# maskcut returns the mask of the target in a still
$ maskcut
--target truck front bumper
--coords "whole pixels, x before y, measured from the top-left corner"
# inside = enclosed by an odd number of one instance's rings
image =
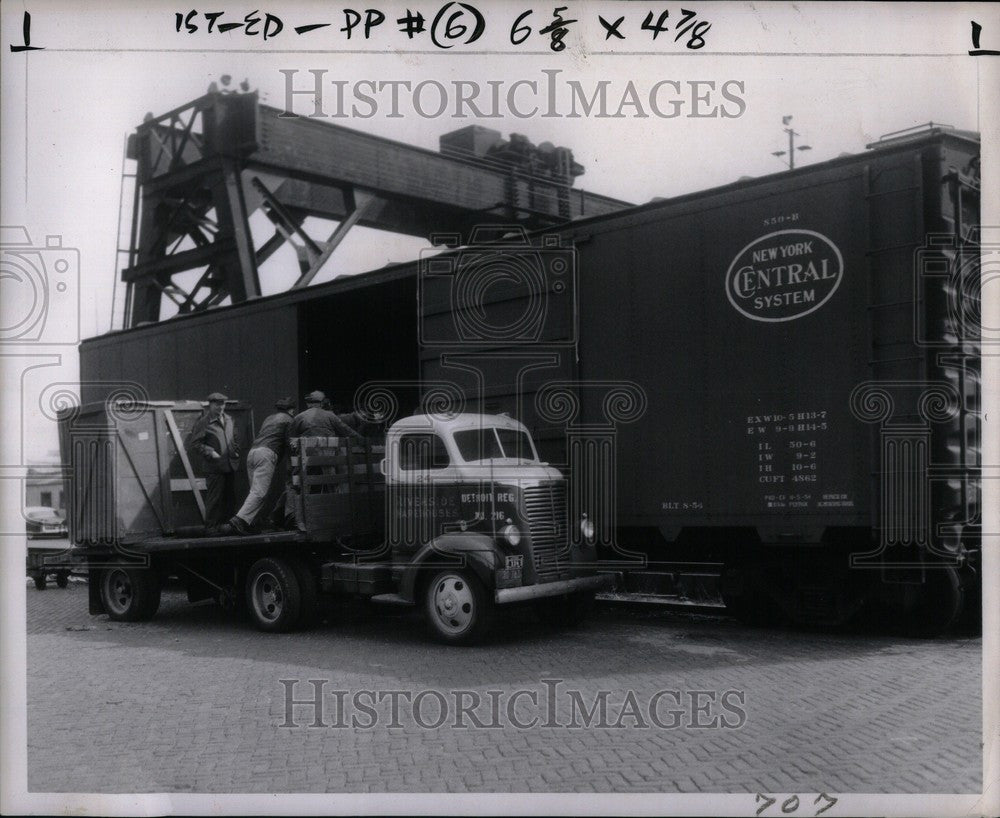
[[[554,596],[559,596],[584,591],[597,591],[610,587],[614,581],[614,576],[609,573],[533,585],[516,587],[496,590],[494,595],[496,604],[506,604]]]

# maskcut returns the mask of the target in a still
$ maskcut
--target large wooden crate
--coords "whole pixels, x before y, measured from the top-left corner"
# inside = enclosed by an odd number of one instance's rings
[[[60,447],[66,475],[67,518],[72,542],[93,545],[135,542],[204,526],[204,464],[199,453],[188,448],[188,434],[206,408],[198,401],[162,401],[128,402],[113,400],[66,409],[59,414]],[[237,441],[245,455],[253,436],[253,420],[250,408],[232,401],[225,407],[234,424]],[[237,471],[236,496],[244,496],[248,487],[244,468]]]
[[[384,531],[384,502],[385,482],[379,465],[386,454],[383,440],[359,440],[343,437],[303,437],[290,440],[291,491],[293,492],[297,525],[313,538],[340,539],[359,549],[373,546],[380,542]]]

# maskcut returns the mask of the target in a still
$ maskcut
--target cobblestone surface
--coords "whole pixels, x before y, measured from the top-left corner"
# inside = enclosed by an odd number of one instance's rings
[[[167,592],[156,620],[126,625],[87,615],[87,586],[74,582],[68,589],[28,590],[28,789],[37,792],[403,792],[407,791],[526,792],[979,792],[981,788],[981,639],[962,635],[927,642],[867,634],[826,634],[747,628],[726,618],[670,611],[654,606],[600,606],[593,620],[575,630],[540,628],[526,610],[513,613],[492,645],[461,650],[430,643],[415,612],[355,604],[333,607],[310,632],[269,636],[209,603],[189,606],[181,595]],[[449,718],[436,730],[441,697],[424,693],[418,713],[402,698],[394,722],[389,699],[375,704],[363,691],[439,691]],[[453,690],[478,692],[483,704],[475,710],[485,728],[457,715]],[[288,689],[300,700],[313,696],[310,680],[321,680],[322,708],[285,706]],[[577,702],[589,707],[607,690],[607,719],[587,725]],[[336,691],[348,691],[338,712]],[[554,689],[556,706],[546,708]]]

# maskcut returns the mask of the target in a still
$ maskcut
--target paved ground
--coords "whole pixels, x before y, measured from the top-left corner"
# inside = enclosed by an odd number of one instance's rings
[[[526,611],[516,614],[492,646],[453,650],[426,641],[420,620],[407,610],[342,606],[309,632],[271,637],[209,603],[189,606],[179,594],[167,594],[157,619],[145,624],[120,624],[86,614],[86,585],[74,582],[67,590],[28,591],[28,766],[30,791],[142,792],[153,791],[264,792],[534,791],[820,793],[981,791],[981,640],[968,635],[924,642],[870,634],[836,635],[747,628],[722,617],[665,611],[662,607],[605,605],[590,623],[576,630],[540,629]],[[322,706],[286,709],[287,690],[300,700],[313,695],[308,680],[321,680]],[[605,690],[606,713],[585,720]],[[376,691],[408,691],[414,706],[399,693],[376,702]]]

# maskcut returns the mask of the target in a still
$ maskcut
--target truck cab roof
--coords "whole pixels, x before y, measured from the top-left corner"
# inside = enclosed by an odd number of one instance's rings
[[[434,431],[440,433],[449,433],[460,430],[474,428],[486,428],[490,427],[515,429],[524,432],[528,431],[523,423],[505,414],[456,413],[450,414],[419,414],[400,419],[391,427],[390,434],[397,434],[409,431]]]
[[[442,413],[414,415],[397,421],[389,430],[386,442],[388,468],[384,472],[389,483],[402,483],[428,481],[439,483],[497,481],[525,486],[539,482],[561,480],[561,473],[553,466],[539,461],[532,442],[531,449],[515,457],[493,454],[488,456],[470,457],[468,451],[463,451],[459,438],[463,432],[494,429],[509,430],[523,435],[530,441],[531,436],[524,424],[505,414],[456,413],[451,415]],[[442,449],[448,453],[441,461],[422,469],[402,464],[401,442],[410,434],[434,434],[440,438]],[[465,441],[475,449],[479,436],[473,435],[474,441]]]

